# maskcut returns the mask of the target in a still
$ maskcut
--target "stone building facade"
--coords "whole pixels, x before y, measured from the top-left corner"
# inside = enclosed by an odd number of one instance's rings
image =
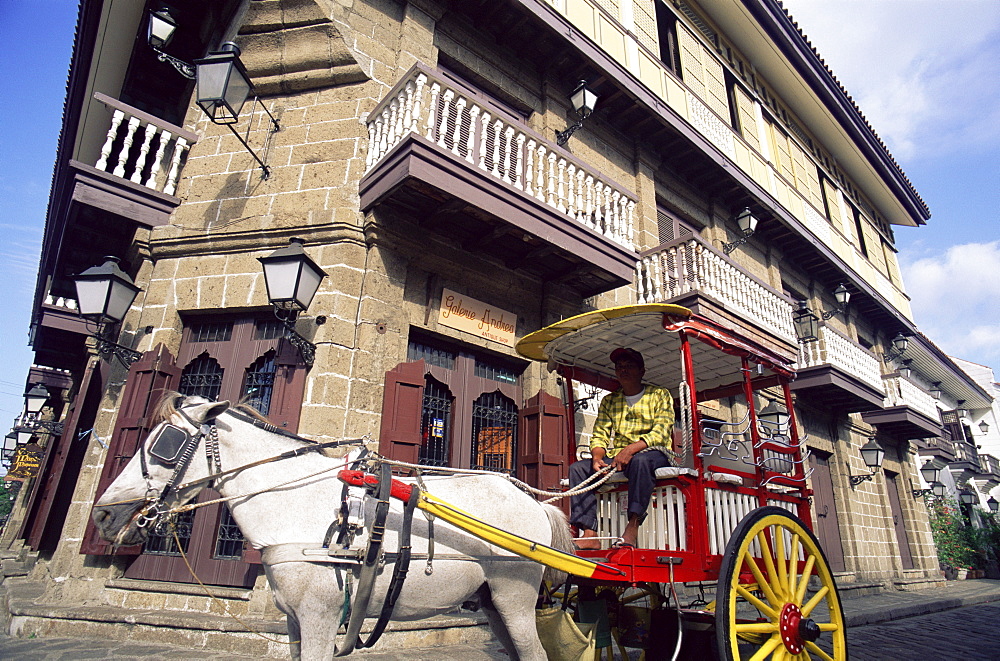
[[[516,319],[515,337],[592,308],[658,301],[683,304],[797,361],[796,414],[808,437],[815,528],[844,590],[884,588],[941,579],[923,503],[909,495],[919,484],[913,461],[917,439],[941,439],[943,402],[965,402],[987,410],[993,399],[915,328],[894,255],[892,227],[922,225],[930,212],[853,103],[775,0],[606,1],[264,0],[174,3],[179,37],[165,49],[188,62],[234,38],[260,98],[247,103],[235,133],[210,121],[192,101],[193,88],[146,45],[147,6],[133,0],[83,0],[39,277],[33,331],[37,359],[27,384],[44,383],[54,395],[43,414],[65,422],[62,435],[38,433],[47,455],[38,475],[27,482],[2,543],[10,554],[35,561],[26,578],[41,595],[17,612],[20,631],[106,631],[72,607],[84,603],[139,615],[139,627],[171,626],[179,639],[216,646],[252,644],[219,621],[197,624],[183,614],[220,615],[220,604],[269,628],[277,618],[262,574],[220,508],[205,508],[189,523],[190,551],[223,599],[211,601],[193,586],[170,539],[112,554],[87,529],[92,503],[148,428],[147,403],[164,387],[263,404],[276,424],[318,440],[365,437],[386,453],[448,465],[531,472],[543,486],[568,465],[546,438],[526,438],[525,419],[549,407],[561,435],[568,415],[583,446],[594,409],[575,411],[564,383],[501,342],[443,324],[440,311],[449,292]],[[118,341],[144,354],[130,367],[100,351],[75,312],[71,276],[107,255],[116,255],[141,292],[121,325]],[[294,236],[328,276],[295,330],[317,348],[312,365],[285,338],[271,311],[259,261]],[[568,97],[581,79],[599,94],[597,109],[563,147],[554,137],[577,119]],[[887,452],[874,478],[854,485],[850,477],[870,473],[857,450],[874,436]],[[825,317],[810,337],[794,324],[800,304]],[[753,236],[743,237],[734,220],[746,208],[760,221]],[[705,410],[724,420],[738,404],[720,399]],[[485,428],[505,428],[502,447],[486,443]],[[417,410],[400,405],[406,388],[419,393]],[[852,295],[844,310],[832,293],[842,283]],[[891,342],[900,333],[910,341],[902,354]],[[268,165],[267,178],[240,138]],[[281,126],[274,133],[262,103]]]

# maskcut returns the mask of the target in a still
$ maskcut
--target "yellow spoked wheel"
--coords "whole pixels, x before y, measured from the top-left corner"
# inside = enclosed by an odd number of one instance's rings
[[[729,540],[719,574],[716,605],[716,631],[720,657],[725,661],[810,661],[814,659],[843,661],[848,658],[844,618],[835,582],[824,555],[815,537],[799,518],[780,508],[768,506],[756,509],[742,520]]]

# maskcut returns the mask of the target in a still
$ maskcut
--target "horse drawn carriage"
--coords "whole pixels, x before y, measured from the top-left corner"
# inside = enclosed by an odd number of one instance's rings
[[[180,509],[210,482],[228,503],[248,542],[263,550],[264,564],[279,608],[287,614],[293,657],[330,658],[373,643],[389,619],[420,619],[472,601],[485,610],[493,630],[513,658],[545,659],[535,626],[534,608],[544,566],[550,578],[562,571],[580,595],[602,591],[643,596],[660,615],[670,614],[676,635],[652,656],[676,658],[684,631],[715,629],[715,646],[721,659],[847,659],[845,627],[834,577],[811,530],[804,445],[794,418],[789,383],[794,375],[787,360],[733,331],[675,305],[656,304],[599,310],[567,319],[523,337],[516,348],[524,357],[545,361],[564,378],[608,390],[617,386],[606,358],[611,347],[628,346],[646,356],[646,382],[668,388],[678,402],[680,458],[677,466],[658,469],[656,488],[636,546],[610,544],[625,526],[624,485],[612,477],[599,487],[598,535],[608,541],[601,550],[573,551],[564,519],[552,506],[543,507],[510,477],[467,470],[448,477],[408,465],[417,477],[391,478],[391,460],[351,455],[352,466],[316,451],[328,446],[292,436],[221,403],[192,398],[177,398],[135,458],[95,505],[94,519],[103,535],[116,543],[137,543],[156,520]],[[681,604],[674,586],[715,586],[714,597]],[[365,616],[378,617],[373,636],[359,638]],[[334,524],[323,502],[343,503]],[[347,636],[337,647],[334,634],[344,619]],[[414,559],[427,561],[424,571],[407,571]],[[207,461],[190,461],[203,446]]]

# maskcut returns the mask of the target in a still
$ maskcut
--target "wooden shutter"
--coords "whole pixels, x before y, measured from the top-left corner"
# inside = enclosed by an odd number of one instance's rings
[[[275,358],[275,374],[268,418],[275,425],[296,434],[300,415],[308,367],[302,359],[300,352],[286,339],[282,338],[278,346]]]
[[[568,474],[570,444],[567,431],[567,408],[560,399],[541,390],[537,395],[529,399],[520,411],[518,453],[518,464],[520,468],[520,476],[526,483],[540,489],[553,490],[558,487],[560,479]]]
[[[762,152],[756,115],[755,102],[738,84],[734,89],[737,111],[742,136],[753,149],[758,153]]]
[[[707,93],[704,82],[704,76],[702,64],[702,47],[693,34],[682,25],[677,23],[677,32],[680,49],[680,57],[682,70],[681,75],[683,81],[696,96],[703,100],[707,98]]]
[[[423,360],[412,362],[402,363],[386,373],[379,441],[379,451],[384,457],[417,464],[422,441],[421,424],[426,365]]]
[[[839,201],[839,196],[836,188],[832,182],[824,178],[821,183],[824,189],[829,217],[835,228],[839,230],[846,236],[850,236],[849,230],[845,229],[845,226]]]
[[[120,399],[118,417],[94,498],[95,502],[123,469],[153,426],[150,414],[165,392],[176,388],[181,371],[169,350],[161,344],[153,350],[145,353],[129,370],[125,388]],[[101,540],[93,523],[89,519],[80,552],[84,554],[136,555],[141,553],[141,545],[112,549],[110,544]]]

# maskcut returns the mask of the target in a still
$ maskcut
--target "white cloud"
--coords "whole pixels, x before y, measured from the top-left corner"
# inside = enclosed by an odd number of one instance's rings
[[[980,150],[1000,146],[1000,66],[1000,3],[995,0],[882,0],[784,0],[785,7],[859,105],[863,113],[897,158],[902,160],[964,150]]]
[[[971,243],[956,245],[937,255],[908,260],[906,254],[901,253],[901,267],[907,292],[911,296],[913,313],[919,328],[949,354],[982,364],[1000,364],[1000,240],[984,243]]]

